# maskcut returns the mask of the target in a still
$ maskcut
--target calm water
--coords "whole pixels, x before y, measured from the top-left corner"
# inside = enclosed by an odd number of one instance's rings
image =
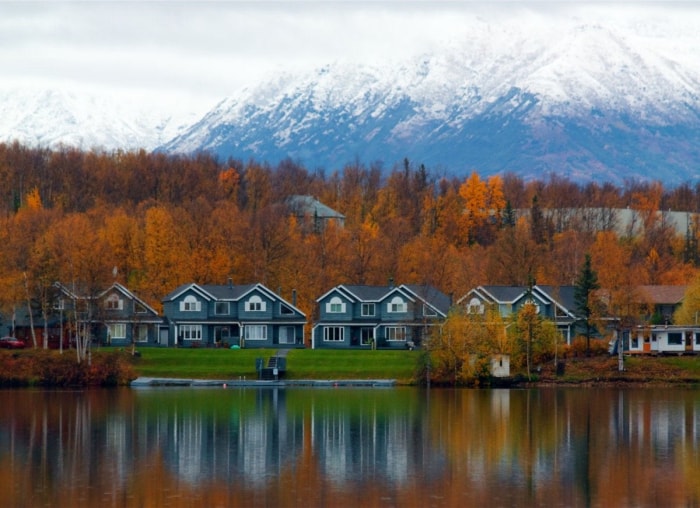
[[[360,506],[364,507],[421,506],[700,506],[700,390],[671,388],[657,389],[426,390],[410,389],[273,389],[153,388],[85,391],[0,390],[0,505],[25,507],[194,506]]]

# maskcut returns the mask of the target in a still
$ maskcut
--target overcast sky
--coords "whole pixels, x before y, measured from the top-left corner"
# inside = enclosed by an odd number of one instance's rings
[[[526,8],[543,16],[570,16],[581,9],[582,3],[567,0],[540,2],[425,2],[259,1],[253,2],[231,1],[156,1],[8,2],[0,0],[0,53],[1,85],[38,88],[64,87],[112,95],[119,100],[128,97],[136,103],[146,101],[179,110],[206,111],[221,99],[277,70],[306,70],[339,60],[400,59],[420,51],[428,51],[460,36],[468,26],[467,20],[477,16],[495,20],[517,20],[521,10]],[[694,2],[625,2],[613,6],[624,17],[633,12],[685,17],[687,12],[698,15],[700,4]],[[610,3],[586,3],[586,12],[605,13]]]

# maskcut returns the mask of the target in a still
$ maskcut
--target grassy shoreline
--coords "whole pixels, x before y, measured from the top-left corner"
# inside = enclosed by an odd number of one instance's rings
[[[261,358],[266,363],[268,358],[277,354],[275,349],[206,349],[144,348],[134,357],[127,348],[98,348],[93,351],[93,366],[75,369],[74,352],[68,350],[61,355],[54,351],[29,350],[0,352],[0,365],[2,369],[1,386],[112,386],[116,384],[127,384],[138,377],[203,380],[241,380],[252,381],[258,379],[255,360]],[[512,379],[493,384],[500,386],[517,386],[658,385],[663,384],[686,385],[700,385],[700,356],[626,356],[624,362],[625,371],[619,372],[617,357],[606,356],[565,358],[563,371],[558,372],[553,362],[537,366],[533,370],[529,379],[521,372],[512,372]],[[393,380],[398,385],[414,385],[416,369],[421,353],[417,351],[393,351],[387,350],[365,351],[294,349],[287,352],[285,380]]]

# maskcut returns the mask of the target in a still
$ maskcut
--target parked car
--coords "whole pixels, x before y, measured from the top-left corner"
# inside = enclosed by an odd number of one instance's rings
[[[17,338],[9,336],[4,337],[0,338],[0,348],[11,349],[20,349],[25,348],[25,343]]]

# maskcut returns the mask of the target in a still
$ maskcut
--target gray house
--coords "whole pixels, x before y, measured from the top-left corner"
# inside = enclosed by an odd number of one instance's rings
[[[273,347],[278,348],[303,347],[306,315],[295,306],[261,284],[235,285],[201,285],[190,283],[179,287],[163,299],[164,327],[161,331],[161,343],[175,346],[194,347],[228,347],[235,346],[251,348]]]
[[[341,285],[335,287],[317,299],[319,310],[319,318],[312,331],[312,348],[355,349],[387,348],[404,349],[418,347],[428,335],[431,327],[438,325],[445,319],[450,307],[450,298],[432,286],[419,285],[383,286]]]
[[[526,302],[534,303],[540,316],[554,322],[567,343],[570,344],[577,333],[577,324],[581,325],[581,319],[576,313],[576,307],[574,295],[575,286],[560,286],[534,285],[530,293],[527,286],[479,286],[471,290],[456,302],[469,313],[476,313],[483,314],[488,309],[496,309],[503,318],[508,318],[517,313]]]

